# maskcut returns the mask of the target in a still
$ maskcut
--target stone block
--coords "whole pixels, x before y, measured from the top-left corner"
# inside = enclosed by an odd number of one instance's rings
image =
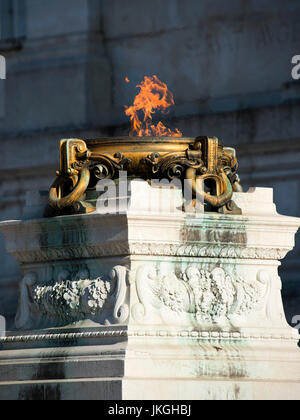
[[[16,325],[19,331],[6,333],[0,340],[0,399],[87,399],[179,399],[290,399],[295,395],[300,383],[298,332],[288,325],[284,313],[281,294],[282,285],[278,272],[279,263],[294,246],[294,236],[300,224],[299,219],[279,215],[273,202],[272,189],[252,189],[247,193],[236,193],[234,198],[243,211],[242,216],[235,216],[207,213],[193,217],[181,211],[174,213],[152,213],[139,201],[142,195],[144,204],[151,195],[151,188],[143,182],[132,181],[130,207],[122,214],[94,214],[22,221],[1,222],[0,227],[7,241],[7,249],[22,265],[23,271]],[[166,208],[171,196],[163,193],[161,209]],[[173,190],[174,200],[178,200],[178,191]],[[291,384],[295,385],[291,394]]]

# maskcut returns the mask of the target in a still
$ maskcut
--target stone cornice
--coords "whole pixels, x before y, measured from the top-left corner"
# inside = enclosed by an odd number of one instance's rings
[[[231,216],[207,213],[200,218],[192,218],[182,213],[174,215],[161,215],[137,213],[129,213],[118,215],[105,215],[93,214],[86,216],[68,216],[59,218],[4,222],[0,223],[0,230],[5,234],[7,251],[23,264],[31,264],[67,260],[92,259],[105,257],[134,256],[152,256],[214,258],[268,260],[282,260],[293,247],[294,243],[294,236],[299,224],[299,220],[295,218],[282,216],[276,213],[270,214],[259,214],[255,216]],[[162,231],[164,236],[159,237]]]
[[[18,250],[11,253],[20,263],[26,264],[77,259],[95,258],[139,255],[144,256],[156,256],[214,258],[277,260],[282,260],[290,250],[289,248],[264,248],[221,245],[196,244],[190,243],[181,244],[154,242],[149,243],[143,242],[137,242],[133,243],[118,243],[99,245],[71,246],[72,247],[51,248],[36,250]]]

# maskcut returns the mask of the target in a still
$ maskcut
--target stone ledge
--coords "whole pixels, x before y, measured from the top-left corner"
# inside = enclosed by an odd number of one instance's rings
[[[300,337],[295,329],[295,333],[289,332],[265,333],[250,333],[235,331],[237,332],[217,331],[195,331],[185,330],[173,331],[160,329],[156,330],[144,330],[140,329],[127,331],[129,330],[125,329],[110,330],[93,332],[59,333],[32,334],[26,335],[11,335],[6,337],[0,338],[0,344],[11,343],[48,342],[70,341],[80,339],[122,337],[128,338],[132,337],[139,338],[158,338],[162,339],[175,338],[188,338],[188,339],[214,342],[220,340],[225,341],[242,341],[246,340],[255,341],[268,340],[291,341],[298,341]]]
[[[253,248],[205,245],[201,246],[193,244],[180,245],[155,243],[137,243],[129,245],[125,243],[123,244],[106,244],[102,246],[70,247],[66,249],[62,247],[45,250],[33,251],[26,251],[10,252],[19,262],[28,264],[33,263],[61,261],[72,259],[98,258],[115,256],[143,256],[152,255],[156,256],[187,257],[218,258],[243,259],[250,260],[282,260],[290,250],[289,248],[284,249],[280,248]]]

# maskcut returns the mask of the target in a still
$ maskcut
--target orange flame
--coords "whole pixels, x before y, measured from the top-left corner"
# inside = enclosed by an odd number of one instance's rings
[[[157,76],[149,77],[145,76],[144,80],[136,87],[141,89],[136,97],[132,106],[130,107],[125,107],[125,114],[131,119],[131,130],[130,135],[145,136],[182,137],[182,133],[177,129],[173,131],[166,127],[161,121],[156,125],[152,123],[152,115],[157,111],[165,112],[170,106],[175,105],[174,97],[168,89],[167,85],[159,80]],[[139,118],[139,112],[143,112],[144,116],[143,123]]]

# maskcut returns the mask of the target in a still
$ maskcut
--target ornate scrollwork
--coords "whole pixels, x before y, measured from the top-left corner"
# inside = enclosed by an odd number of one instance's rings
[[[159,178],[167,178],[171,180],[178,178],[182,179],[185,175],[187,168],[191,167],[195,169],[199,169],[203,166],[203,162],[199,159],[200,160],[189,160],[185,153],[180,156],[177,154],[170,154],[161,156],[159,153],[154,153],[141,160],[141,164],[148,164],[151,168],[153,174],[159,174]]]
[[[106,155],[98,154],[93,157],[94,161],[98,163],[93,167],[93,172],[97,179],[104,179],[108,178],[112,179],[116,176],[117,172],[125,169],[127,165],[131,164],[131,160],[120,153],[115,153],[113,158]]]

